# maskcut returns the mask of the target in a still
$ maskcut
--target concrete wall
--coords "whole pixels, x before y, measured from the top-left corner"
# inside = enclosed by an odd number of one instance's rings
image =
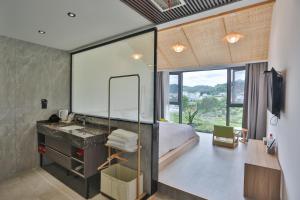
[[[284,179],[283,182],[283,199],[288,199],[295,200],[300,199],[300,192],[299,188],[300,182],[300,134],[299,130],[300,124],[299,118],[300,112],[300,11],[300,0],[277,0],[274,9],[271,36],[269,58],[269,66],[274,68],[284,74],[285,95],[284,99],[285,103],[281,116],[277,126],[273,126],[268,123],[268,133],[273,133],[276,137],[278,141],[278,151],[280,163],[283,170]],[[268,117],[271,118],[270,112]]]
[[[36,130],[35,125],[37,120],[48,119],[48,117],[59,109],[64,108],[69,108],[70,56],[68,53],[58,50],[22,41],[0,36],[0,163],[1,167],[0,174],[0,181],[15,174],[17,172],[37,166],[38,162],[36,150]],[[48,99],[48,109],[42,111],[40,101],[43,98]]]

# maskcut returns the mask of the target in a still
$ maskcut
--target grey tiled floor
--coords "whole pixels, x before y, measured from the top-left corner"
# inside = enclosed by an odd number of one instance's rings
[[[234,150],[220,147],[212,146],[211,139],[212,136],[207,134],[200,134],[200,143],[163,170],[160,174],[160,182],[182,190],[211,200],[218,199],[227,200],[225,199],[235,200],[239,200],[243,199],[243,171],[246,149],[246,145],[240,143],[238,147]],[[0,183],[0,199],[3,200],[85,200],[82,197],[42,169],[35,169],[22,173],[15,177]],[[100,194],[92,198],[92,200],[108,200]],[[159,193],[155,199],[162,200],[171,199]]]
[[[212,145],[212,134],[198,133],[200,136],[200,140],[199,144],[187,152],[165,168],[159,175],[159,182],[195,195],[204,198],[211,200],[240,200],[244,199],[243,194],[243,186],[244,164],[247,145],[240,143],[237,148],[233,149],[215,146]]]
[[[75,192],[62,183],[47,172],[40,168],[39,169],[35,169],[18,174],[16,177],[6,180],[0,183],[0,200],[84,200],[84,198],[79,195]],[[100,194],[95,196],[90,200],[109,200]],[[159,194],[155,196],[155,200],[172,200]]]
[[[38,168],[40,169],[36,169],[24,172],[15,177],[0,183],[0,199],[3,200],[84,200],[84,198],[79,195],[48,173],[42,169]],[[100,194],[92,198],[92,200],[106,200],[108,199],[100,195]]]

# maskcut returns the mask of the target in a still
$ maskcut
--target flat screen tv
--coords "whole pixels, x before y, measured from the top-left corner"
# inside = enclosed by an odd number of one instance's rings
[[[282,84],[283,80],[282,75],[277,72],[273,67],[271,70],[266,72],[267,80],[268,80],[267,83],[267,105],[268,109],[271,113],[279,118],[280,116],[280,112],[282,105]]]

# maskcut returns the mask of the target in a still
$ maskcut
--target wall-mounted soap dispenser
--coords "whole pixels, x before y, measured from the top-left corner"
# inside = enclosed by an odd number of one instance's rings
[[[43,109],[47,109],[48,100],[46,99],[41,99],[41,108]]]

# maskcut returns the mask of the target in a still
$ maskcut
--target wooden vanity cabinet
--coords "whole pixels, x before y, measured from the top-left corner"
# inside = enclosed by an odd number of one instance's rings
[[[97,168],[104,162],[105,162],[107,153],[107,148],[103,145],[92,145],[88,148],[84,149],[84,153],[82,157],[81,158],[76,155],[76,153],[79,148],[72,146],[71,149],[71,171],[76,174],[82,177],[89,177],[94,175],[98,172]],[[82,170],[76,171],[76,167],[80,166],[81,165],[83,166]],[[101,156],[100,154],[99,152],[101,152]]]
[[[87,147],[83,149],[83,155],[78,157],[77,152],[82,148],[72,145],[71,141],[64,140],[62,139],[49,136],[45,136],[45,143],[46,151],[45,156],[54,162],[60,165],[74,173],[83,178],[87,178],[94,175],[98,173],[97,168],[105,161],[107,153],[107,148],[102,144],[92,144]],[[83,166],[80,170],[76,170],[79,166]]]
[[[67,156],[71,156],[71,143],[69,141],[58,138],[53,137],[49,136],[45,136],[45,144],[46,146],[58,151]]]
[[[42,132],[38,132],[38,145],[41,145],[46,148],[44,153],[40,153],[40,166],[47,171],[47,166],[55,163],[67,170],[69,174],[65,172],[59,174],[66,174],[65,178],[57,177],[64,183],[64,179],[67,180],[70,174],[81,177],[83,181],[84,194],[83,192],[77,192],[87,198],[89,197],[90,179],[94,184],[96,179],[98,182],[97,187],[100,188],[100,182],[99,173],[97,169],[102,163],[106,161],[107,149],[104,145],[104,141],[101,143],[92,143],[88,145],[83,148],[81,148],[78,142],[73,143],[73,142],[63,137],[58,137],[45,134]],[[83,155],[79,156],[77,152],[81,149],[83,149]],[[76,191],[76,187],[69,186]]]
[[[50,147],[46,146],[46,149],[45,156],[54,162],[55,162],[60,165],[64,167],[65,168],[70,170],[71,168],[71,158],[69,156],[63,155],[65,154],[58,152],[60,151],[55,150]]]

